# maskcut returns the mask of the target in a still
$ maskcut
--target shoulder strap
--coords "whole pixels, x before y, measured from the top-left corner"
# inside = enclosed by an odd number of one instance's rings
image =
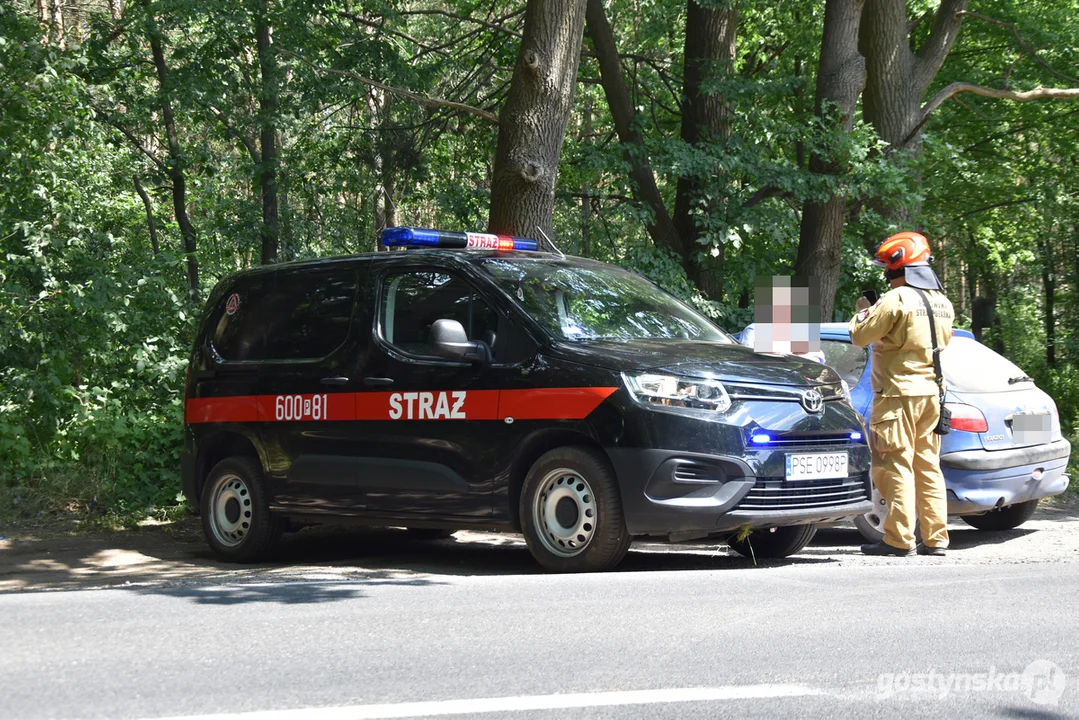
[[[945,394],[942,373],[939,356],[941,351],[937,343],[934,314],[933,309],[926,293],[921,288],[913,288],[919,295],[926,309],[929,321],[932,345],[932,353],[934,368],[936,379],[942,400]]]

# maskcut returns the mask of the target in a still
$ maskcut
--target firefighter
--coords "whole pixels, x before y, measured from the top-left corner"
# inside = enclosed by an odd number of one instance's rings
[[[856,315],[848,325],[853,343],[872,349],[872,387],[874,394],[868,434],[872,458],[872,480],[887,504],[883,541],[861,546],[864,554],[907,557],[915,552],[915,520],[919,517],[922,542],[917,545],[917,554],[943,556],[949,543],[945,482],[939,464],[940,436],[937,432],[944,387],[934,355],[929,316],[931,309],[938,349],[944,349],[952,337],[953,308],[930,264],[932,258],[926,237],[916,232],[901,232],[886,239],[876,250],[874,262],[882,266],[891,287],[872,307],[866,297],[859,298]]]

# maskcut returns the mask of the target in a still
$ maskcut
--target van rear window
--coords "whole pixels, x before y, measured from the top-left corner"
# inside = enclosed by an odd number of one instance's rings
[[[354,271],[333,271],[277,274],[257,276],[239,284],[222,298],[219,318],[212,341],[215,351],[226,361],[259,361],[319,359],[329,354],[342,345],[348,336],[357,288],[357,279]]]

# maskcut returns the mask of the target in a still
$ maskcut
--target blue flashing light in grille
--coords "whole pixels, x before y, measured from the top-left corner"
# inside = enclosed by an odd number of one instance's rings
[[[752,435],[752,442],[755,444],[766,444],[771,443],[772,439],[770,435],[762,433],[757,433]]]
[[[436,230],[406,227],[395,227],[382,230],[381,241],[384,246],[419,247],[431,247],[457,249],[486,249],[504,251],[518,250],[529,251],[538,251],[538,243],[534,240],[494,234]]]
[[[850,433],[850,439],[853,441],[861,441],[864,435],[860,432],[855,431]]]

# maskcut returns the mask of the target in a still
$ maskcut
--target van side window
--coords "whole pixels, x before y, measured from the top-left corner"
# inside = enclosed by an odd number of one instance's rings
[[[221,299],[220,313],[212,339],[213,348],[221,358],[231,361],[252,361],[261,359],[264,342],[264,329],[258,308],[259,300],[265,295],[264,278],[251,278],[235,285]]]
[[[223,301],[225,305],[213,340],[215,349],[225,360],[289,360],[318,359],[326,356],[342,345],[348,336],[357,289],[357,279],[354,270],[317,272],[296,272],[273,275],[250,284],[233,303],[233,313],[229,313],[230,294]]]
[[[499,315],[489,307],[470,285],[446,273],[431,271],[410,271],[387,276],[383,282],[381,329],[382,337],[395,347],[411,355],[431,356],[426,343],[431,327],[437,319],[456,319],[464,328],[470,340],[481,340],[496,348]]]

